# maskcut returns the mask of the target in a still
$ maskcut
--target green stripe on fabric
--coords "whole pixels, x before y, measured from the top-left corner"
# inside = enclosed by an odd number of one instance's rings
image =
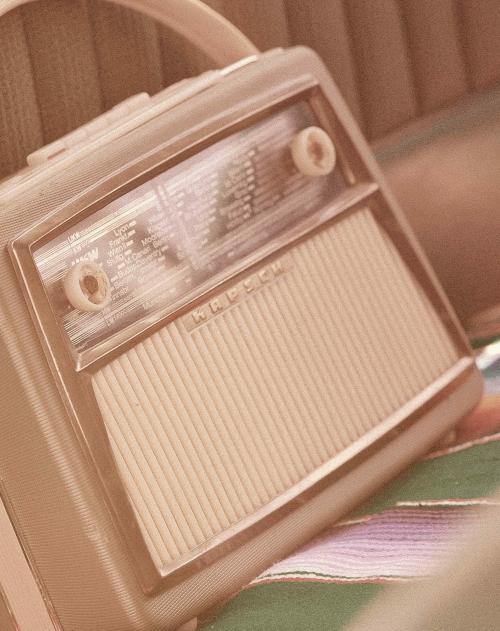
[[[447,499],[472,499],[491,495],[500,485],[500,440],[485,444],[473,446],[458,452],[415,463],[381,492],[355,512],[355,516],[377,513],[402,501],[442,500]]]
[[[252,587],[240,593],[225,606],[216,619],[201,626],[202,631],[326,631],[335,631],[342,628],[366,603],[383,589],[384,585],[374,584],[360,584],[346,585],[315,583],[286,582]]]
[[[343,628],[356,613],[385,586],[373,583],[343,585],[336,583],[286,581],[253,586],[239,593],[219,611],[216,618],[202,627],[203,631],[306,631],[336,631]],[[448,499],[472,499],[488,496],[500,486],[500,440],[489,443],[472,446],[464,450],[416,463],[391,483],[380,493],[356,511],[356,515],[374,514],[405,501],[443,500]]]
[[[473,349],[480,349],[493,343],[499,340],[499,337],[496,335],[485,337],[481,337],[469,339],[469,342]]]

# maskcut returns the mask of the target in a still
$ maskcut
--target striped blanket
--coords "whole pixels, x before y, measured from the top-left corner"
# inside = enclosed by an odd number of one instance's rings
[[[485,396],[480,406],[458,426],[452,443],[431,453],[415,464],[347,520],[336,524],[290,556],[270,567],[208,619],[202,628],[206,631],[295,630],[320,631],[341,629],[375,595],[388,583],[411,581],[430,575],[450,555],[456,551],[462,531],[476,519],[478,511],[485,505],[497,505],[490,496],[500,485],[500,344],[486,349],[477,360],[485,378]]]

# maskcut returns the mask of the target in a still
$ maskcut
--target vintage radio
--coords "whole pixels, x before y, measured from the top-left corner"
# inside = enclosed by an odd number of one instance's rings
[[[247,580],[349,510],[436,441],[477,402],[482,386],[464,335],[344,103],[321,61],[312,51],[301,47],[246,56],[241,62],[172,87],[152,98],[142,94],[29,158],[30,167],[4,182],[1,188],[1,440],[0,469],[3,503],[54,625],[65,630],[173,629],[234,591]],[[201,14],[209,32],[229,33],[223,57],[253,50],[222,21],[196,3],[123,2],[146,10],[188,34],[183,18]],[[200,26],[193,39],[212,51]]]

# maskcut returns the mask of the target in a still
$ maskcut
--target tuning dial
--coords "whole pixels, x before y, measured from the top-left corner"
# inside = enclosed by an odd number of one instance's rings
[[[111,285],[108,276],[98,264],[88,261],[82,261],[70,268],[65,277],[63,283],[66,296],[71,305],[78,310],[86,312],[97,312],[102,310],[109,302],[111,298]]]
[[[332,172],[335,166],[336,160],[336,152],[335,147],[330,137],[322,128],[315,126],[311,126],[300,131],[293,139],[290,146],[293,161],[297,169],[303,174],[307,176],[314,177],[325,176]]]

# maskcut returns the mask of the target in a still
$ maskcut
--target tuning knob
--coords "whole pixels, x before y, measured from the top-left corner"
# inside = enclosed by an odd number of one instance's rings
[[[332,172],[335,166],[336,160],[336,152],[335,147],[330,137],[322,128],[315,126],[311,126],[300,131],[293,139],[290,146],[293,161],[297,169],[303,174],[307,176],[314,177],[325,176]]]
[[[67,299],[74,308],[86,312],[97,312],[102,310],[109,302],[111,298],[111,285],[108,276],[98,264],[87,261],[82,261],[70,268],[63,281],[64,288]]]

